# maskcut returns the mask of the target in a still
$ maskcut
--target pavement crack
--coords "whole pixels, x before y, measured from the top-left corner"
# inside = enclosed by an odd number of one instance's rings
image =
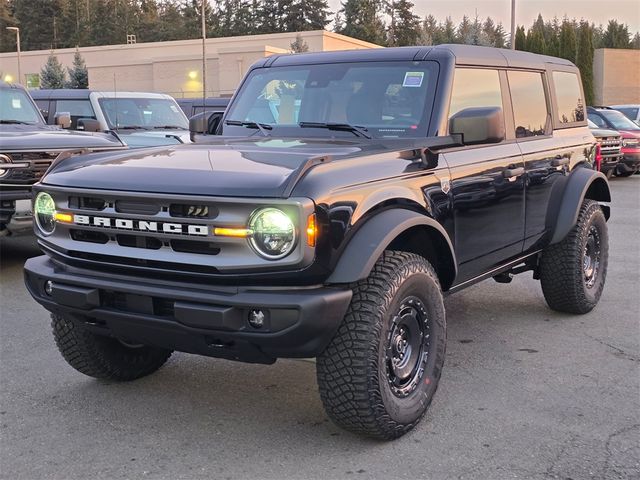
[[[586,334],[585,335],[589,338],[607,347],[615,352],[614,355],[618,357],[623,358],[635,362],[640,362],[640,357],[626,352],[625,350],[621,348],[611,344],[599,338]]]
[[[611,443],[614,438],[618,436],[628,432],[634,429],[640,428],[640,424],[634,424],[629,426],[623,427],[609,434],[605,443],[605,457],[603,466],[602,477],[605,478],[608,472],[611,467],[611,458],[613,454],[611,450]]]

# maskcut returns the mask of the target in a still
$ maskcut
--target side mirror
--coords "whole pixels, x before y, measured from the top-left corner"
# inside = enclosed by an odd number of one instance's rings
[[[189,119],[189,124],[190,138],[192,142],[195,141],[196,134],[197,135],[203,134],[207,133],[208,125],[208,119],[209,115],[208,111],[203,113],[200,113],[193,116]]]
[[[217,134],[217,131],[223,116],[224,112],[218,112],[209,111],[201,113],[195,115],[190,118],[189,123],[190,137],[192,142],[195,141],[196,135],[205,134],[209,134],[213,135]]]
[[[466,145],[493,143],[498,143],[504,140],[505,136],[505,132],[504,117],[502,109],[498,107],[475,107],[462,110],[451,117],[449,121],[449,133],[452,135],[461,135],[463,144]]]
[[[80,118],[77,122],[77,129],[82,130],[88,132],[97,132],[101,131],[101,126],[99,121],[95,119],[87,118]]]
[[[69,112],[56,112],[54,117],[54,121],[55,125],[59,126],[66,129],[70,127],[71,125],[71,116]]]

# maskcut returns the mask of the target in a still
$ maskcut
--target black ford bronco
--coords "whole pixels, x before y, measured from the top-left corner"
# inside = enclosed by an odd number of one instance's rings
[[[125,144],[113,135],[74,132],[46,125],[37,107],[25,89],[21,86],[0,81],[0,236],[23,233],[33,232],[31,205],[31,186],[40,179],[53,162],[61,155],[65,157],[81,151],[101,151],[127,148]],[[70,121],[70,114],[66,113],[56,117],[56,123],[64,127]]]
[[[52,313],[54,338],[68,364],[90,377],[133,380],[160,369],[174,350],[247,362],[272,363],[278,358],[316,357],[319,391],[329,417],[346,429],[386,440],[405,434],[419,422],[433,398],[443,368],[446,340],[444,297],[486,278],[508,283],[514,274],[532,270],[551,309],[581,315],[598,304],[607,273],[609,189],[605,175],[592,169],[596,143],[587,126],[580,77],[575,65],[560,59],[498,49],[445,45],[439,46],[272,56],[252,65],[226,112],[217,136],[196,135],[198,143],[128,152],[91,154],[68,159],[52,169],[35,188],[36,234],[46,256],[30,259],[25,266],[26,284],[33,297]],[[197,134],[207,122],[195,119],[191,127]]]

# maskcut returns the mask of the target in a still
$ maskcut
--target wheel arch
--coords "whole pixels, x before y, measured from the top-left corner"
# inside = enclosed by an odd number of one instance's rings
[[[586,198],[599,202],[611,202],[611,196],[608,182],[605,175],[600,172],[584,168],[575,169],[564,183],[564,190],[561,197],[561,201],[556,205],[550,203],[552,223],[552,236],[550,244],[554,244],[563,240],[577,222],[581,204]],[[610,216],[610,207],[606,205],[600,205],[607,220]]]
[[[354,234],[340,256],[334,269],[326,283],[333,284],[353,283],[366,278],[372,270],[375,263],[385,250],[390,249],[415,253],[425,257],[435,269],[443,291],[448,290],[453,283],[457,273],[457,265],[452,243],[445,229],[433,218],[413,210],[397,207],[392,207],[379,212],[367,220]]]

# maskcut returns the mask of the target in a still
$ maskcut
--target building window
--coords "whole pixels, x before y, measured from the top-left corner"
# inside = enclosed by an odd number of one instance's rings
[[[37,73],[31,73],[29,74],[25,74],[25,84],[28,89],[40,88],[40,75]]]

